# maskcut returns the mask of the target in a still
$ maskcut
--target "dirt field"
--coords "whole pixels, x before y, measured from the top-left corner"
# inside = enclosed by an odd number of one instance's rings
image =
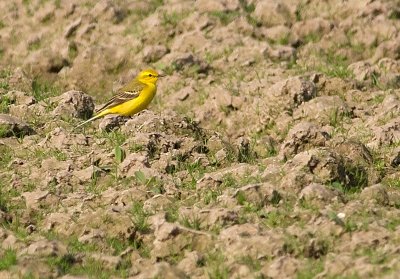
[[[73,1],[61,0],[2,0],[0,7],[0,278],[367,278],[399,278],[400,268],[400,0],[221,0]],[[95,107],[105,102],[119,88],[141,70],[150,67],[166,75],[159,80],[157,95],[148,109],[130,118],[106,117],[74,131],[74,126],[91,116]]]

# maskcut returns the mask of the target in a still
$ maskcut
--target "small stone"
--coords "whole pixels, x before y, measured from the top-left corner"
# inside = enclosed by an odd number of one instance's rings
[[[294,111],[293,115],[294,119],[298,120],[303,118],[309,121],[313,120],[323,125],[325,124],[336,125],[341,123],[332,123],[332,119],[337,119],[338,122],[343,121],[340,116],[352,116],[352,110],[346,102],[336,95],[337,96],[319,96],[309,101],[302,104]],[[336,115],[336,118],[332,117]]]
[[[17,118],[7,114],[0,114],[0,138],[4,137],[8,137],[17,136],[17,137],[34,134],[35,132],[28,124]]]
[[[18,239],[12,234],[10,234],[2,241],[1,246],[4,249],[14,249],[16,248],[18,243]]]
[[[342,212],[339,212],[337,215],[338,218],[340,219],[344,219],[346,216],[346,214]]]
[[[10,91],[4,96],[7,98],[14,104],[17,105],[24,105],[29,106],[36,103],[36,101],[34,97],[29,95],[24,92],[18,91]]]
[[[122,259],[120,256],[113,256],[95,253],[96,254],[91,254],[90,257],[102,263],[102,265],[108,269],[115,270],[120,266]]]
[[[269,58],[274,61],[276,60],[281,61],[291,61],[295,59],[296,55],[296,49],[290,46],[278,45],[273,47],[268,47],[263,51],[264,56]]]
[[[146,46],[143,50],[143,61],[147,63],[155,62],[159,60],[166,54],[169,52],[169,49],[163,45],[156,45],[154,46]]]
[[[254,14],[255,18],[265,26],[269,27],[277,25],[287,25],[293,20],[291,14],[289,7],[283,2],[278,0],[274,0],[270,1],[258,1],[255,7]]]
[[[82,183],[90,181],[100,173],[101,169],[100,169],[97,167],[92,165],[84,169],[80,170],[74,172],[74,176],[78,178],[81,183]]]
[[[373,129],[374,137],[373,142],[369,144],[369,146],[374,147],[385,145],[397,144],[400,140],[400,117],[396,117],[384,125],[383,126],[375,127]]]
[[[52,114],[58,116],[62,115],[70,117],[76,117],[86,119],[92,116],[94,108],[94,103],[92,97],[80,91],[71,90],[71,91],[66,92],[60,96],[51,99],[52,102],[58,103],[57,107],[53,110]]]
[[[292,156],[298,153],[306,150],[310,148],[321,146],[325,146],[326,143],[330,136],[320,128],[316,125],[310,122],[301,122],[291,128],[283,144],[281,145],[280,156],[283,159],[287,159]]]
[[[367,201],[372,201],[380,205],[384,206],[389,204],[389,197],[387,192],[382,184],[376,184],[369,187],[364,188],[360,195],[361,198]]]
[[[19,253],[24,254],[28,254],[38,256],[56,256],[61,255],[66,253],[66,248],[64,245],[57,241],[51,241],[44,239],[35,242],[31,244],[25,249],[24,249]]]
[[[79,27],[80,26],[82,22],[82,18],[79,18],[66,27],[66,30],[64,34],[64,37],[67,38],[71,37]]]
[[[392,155],[390,162],[391,160],[391,166],[394,167],[398,167],[400,164],[400,148],[397,148],[397,150],[395,150],[394,155]]]
[[[339,197],[338,193],[328,188],[324,185],[316,183],[312,183],[302,189],[299,197],[300,199],[315,200],[326,202],[330,202],[335,199]]]
[[[112,130],[125,124],[125,123],[130,119],[125,117],[117,115],[106,115],[105,117],[101,119],[99,125],[99,129],[105,131],[112,131]]]
[[[180,101],[184,101],[185,100],[191,95],[195,92],[194,91],[192,87],[184,87],[176,93],[174,94],[176,98]]]
[[[40,201],[44,199],[49,195],[49,191],[44,191],[38,190],[34,192],[26,192],[21,195],[25,198],[26,207],[29,208],[38,208],[39,206]]]

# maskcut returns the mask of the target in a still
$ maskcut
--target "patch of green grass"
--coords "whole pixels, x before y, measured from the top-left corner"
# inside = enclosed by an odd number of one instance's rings
[[[257,259],[255,259],[252,257],[248,255],[244,256],[243,256],[238,259],[238,263],[243,264],[247,266],[254,272],[254,271],[258,271],[260,270],[262,266],[261,262]]]
[[[359,192],[365,187],[368,185],[368,176],[367,172],[363,166],[353,165],[348,164],[345,166],[345,170],[348,181],[346,185],[347,191],[347,192],[354,193]]]
[[[268,157],[266,158],[273,157],[277,156],[278,152],[277,147],[276,149],[275,145],[271,144],[269,146],[268,144],[266,148],[266,152],[265,156]]]
[[[10,69],[0,69],[0,78],[9,78],[11,75],[12,74]]]
[[[68,252],[73,254],[82,252],[86,253],[98,251],[100,248],[93,243],[86,243],[80,242],[76,236],[72,236],[67,240],[67,244]]]
[[[145,18],[156,11],[158,7],[162,6],[164,4],[164,0],[148,0],[150,1],[146,1],[146,5],[141,9],[135,9],[131,11],[128,12],[130,12],[138,17],[139,20]]]
[[[209,13],[211,17],[214,17],[218,19],[223,25],[227,25],[232,22],[238,17],[240,16],[240,13],[237,11],[213,11]]]
[[[323,261],[321,260],[309,260],[306,264],[302,266],[301,270],[297,272],[296,277],[298,279],[309,279],[314,278],[320,273],[324,270]]]
[[[238,162],[241,163],[251,163],[249,164],[255,163],[257,158],[257,154],[254,151],[251,145],[249,144],[250,145],[241,146],[238,150]]]
[[[398,178],[389,178],[391,179],[387,179],[383,182],[387,185],[392,188],[395,188],[400,190],[400,179]]]
[[[21,193],[15,188],[8,189],[9,182],[11,178],[3,174],[0,178],[0,210],[4,211],[5,212],[9,212],[19,207],[19,205],[15,203],[13,203],[12,199],[21,195]],[[11,225],[8,222],[7,225]]]
[[[57,9],[61,8],[61,0],[54,0],[54,5],[56,8]]]
[[[351,220],[353,219],[346,218],[344,222],[344,227],[345,231],[350,233],[358,230],[358,226],[355,221]]]
[[[205,172],[206,172],[206,168],[204,166],[203,167],[199,161],[195,162],[187,162],[185,157],[181,159],[177,158],[178,162],[178,166],[176,170],[176,171],[185,170],[187,174],[187,177],[180,182],[177,186],[182,188],[191,189],[195,189],[198,180],[203,177]]]
[[[272,38],[267,38],[268,43],[270,43],[272,45],[289,45],[290,43],[290,34],[288,33],[284,33],[279,36],[279,37],[274,39]]]
[[[92,278],[106,279],[110,278],[114,276],[127,277],[126,271],[124,270],[111,270],[105,267],[104,263],[100,261],[96,260],[92,258],[89,258],[82,263],[84,264],[79,265],[75,265],[69,269],[68,273],[72,275],[86,275]]]
[[[136,200],[133,204],[131,209],[129,213],[130,213],[131,219],[134,225],[137,230],[143,233],[147,233],[150,229],[150,225],[148,221],[149,214],[143,210],[143,203]]]
[[[296,11],[295,9],[295,13],[296,21],[301,21],[303,18],[303,14],[302,16],[303,11],[306,6],[306,4],[301,1],[298,5]]]
[[[178,206],[175,204],[173,204],[167,208],[165,213],[165,217],[167,222],[173,223],[177,221],[178,221],[179,217],[178,210]]]
[[[214,61],[223,57],[223,53],[214,53],[210,51],[206,51],[205,54],[205,60],[208,64],[212,64]]]
[[[23,279],[36,279],[36,278],[33,274],[32,272],[28,272],[24,274],[22,278]]]
[[[5,145],[0,145],[0,155],[1,153],[0,160],[0,168],[2,169],[6,168],[11,161],[12,161],[14,154],[13,149]],[[0,138],[2,133],[0,130]],[[0,127],[1,129],[1,125]]]
[[[68,159],[68,158],[67,154],[63,152],[63,151],[56,148],[43,148],[37,147],[30,150],[29,149],[25,156],[26,156],[28,160],[29,158],[32,159],[33,158],[37,160],[37,163],[40,163],[42,160],[53,157],[57,159],[59,161],[64,161]]]
[[[400,225],[400,218],[392,218],[386,221],[388,222],[385,224],[385,228],[386,228],[392,231],[396,231],[396,230]]]
[[[60,95],[61,91],[61,89],[52,84],[47,81],[41,79],[41,78],[37,77],[32,80],[31,87],[32,94],[34,98],[38,101],[44,100],[48,98]]]
[[[0,184],[0,210],[4,212],[8,212],[9,211],[10,203],[9,196],[3,188],[3,185]]]
[[[96,169],[92,172],[91,178],[86,187],[86,190],[87,192],[95,194],[95,195],[100,194],[101,190],[102,187],[106,187],[106,184],[98,184],[100,177],[100,173],[99,169],[95,166],[92,167]]]
[[[343,79],[348,79],[353,77],[353,72],[347,68],[351,62],[345,55],[336,54],[334,49],[329,49],[327,50],[321,50],[313,54],[316,56],[316,62],[312,65],[308,65],[304,67],[298,64],[291,65],[296,69],[297,69],[298,73],[302,73],[311,71],[320,72],[330,77],[335,77]]]
[[[28,237],[28,233],[20,219],[21,219],[20,215],[20,211],[16,212],[15,211],[15,215],[12,220],[12,223],[8,223],[4,224],[4,227],[14,232],[15,236],[20,240],[24,241]],[[18,208],[19,210],[22,208]]]
[[[288,254],[292,255],[297,256],[303,255],[306,247],[305,248],[306,243],[297,237],[289,234],[286,234],[284,237],[283,251]]]
[[[353,253],[355,257],[367,257],[370,263],[376,265],[383,264],[392,258],[385,252],[378,248],[374,247],[363,247],[359,249],[356,249]]]
[[[6,249],[2,255],[0,257],[0,271],[2,270],[6,270],[17,263],[17,259],[16,252],[12,249]]]
[[[303,37],[303,43],[306,44],[310,42],[313,43],[320,41],[322,37],[322,34],[317,32],[312,32]]]
[[[0,89],[8,90],[9,89],[9,85],[7,81],[2,80],[1,82],[0,80]]]
[[[344,183],[340,181],[331,181],[328,186],[340,191],[348,196],[352,196],[353,194],[358,193],[361,191],[362,187],[351,184],[349,185]],[[361,179],[358,181],[364,181],[365,177],[357,172],[355,172],[357,178],[358,177]],[[352,179],[356,180],[358,179],[354,178]]]
[[[40,49],[42,45],[42,42],[40,40],[36,40],[32,42],[28,45],[28,50],[30,51],[34,51]]]
[[[78,53],[78,49],[76,44],[75,43],[71,43],[70,45],[69,43],[68,50],[68,57],[73,60],[74,59],[77,57]]]
[[[247,201],[246,202],[246,197],[243,191],[239,191],[236,196],[236,201],[237,201],[239,205],[244,205]]]
[[[239,2],[242,8],[246,13],[250,13],[254,12],[255,8],[255,4],[253,3],[248,3],[248,1],[244,0],[239,0]]]
[[[228,279],[229,277],[229,270],[227,266],[226,265],[226,259],[222,252],[220,251],[213,251],[215,252],[211,252],[206,255],[204,264],[206,268],[209,278],[222,279]]]
[[[75,256],[72,254],[68,253],[64,255],[59,257],[51,257],[47,259],[47,263],[49,266],[54,268],[62,275],[66,274],[70,271],[72,267],[76,262]]]
[[[328,52],[326,55],[326,65],[320,67],[320,71],[328,76],[342,78],[342,79],[351,78],[353,75],[352,71],[351,71],[347,68],[349,63],[347,57],[340,55],[335,54],[332,52]]]
[[[164,26],[171,26],[174,28],[186,17],[188,16],[189,12],[185,11],[181,12],[174,12],[176,11],[169,13],[164,12],[162,16],[161,24]]]
[[[319,207],[308,200],[303,198],[299,200],[299,206],[304,209],[307,210],[308,210],[314,213],[318,213],[319,211]]]
[[[108,246],[112,247],[113,251],[114,249],[113,255],[118,255],[125,250],[132,244],[130,242],[125,239],[115,238],[117,237],[106,238],[106,242]]]
[[[288,212],[284,212],[280,210],[274,210],[272,211],[267,213],[262,221],[263,225],[269,228],[286,227],[290,224],[292,220],[291,219]]]
[[[181,217],[179,222],[184,226],[188,228],[190,228],[196,230],[200,230],[201,228],[201,221],[199,217],[195,216],[189,217],[191,216],[185,216]]]
[[[133,144],[129,145],[128,150],[133,153],[137,153],[141,151],[144,151],[145,150],[145,146],[141,144],[131,143]]]
[[[336,108],[329,112],[328,116],[330,125],[335,128],[342,127],[343,127],[344,120],[345,121],[351,118],[351,114],[349,113],[344,112],[340,112],[339,109]]]
[[[6,113],[6,115],[9,111],[9,107],[11,103],[11,100],[6,96],[2,96],[0,102],[0,113]]]
[[[230,173],[226,174],[222,177],[222,182],[221,187],[226,188],[234,188],[238,187],[239,184],[236,178]]]
[[[71,274],[72,275],[87,275],[92,278],[109,278],[115,276],[122,277],[124,278],[128,276],[127,271],[130,267],[130,263],[123,261],[115,270],[111,270],[104,266],[104,264],[90,257],[90,252],[99,251],[100,248],[97,247],[93,244],[87,244],[78,241],[76,237],[73,237],[68,240],[68,253],[58,257],[49,257],[47,260],[47,264],[51,267],[57,270],[59,275]],[[115,241],[110,240],[106,242],[113,248],[121,249],[120,244]],[[77,257],[77,253],[87,253],[88,256],[82,261]]]
[[[67,154],[62,151],[58,149],[52,149],[53,151],[53,156],[59,161],[66,161],[68,157]]]
[[[143,172],[139,170],[140,171],[135,171],[134,175],[137,182],[138,183],[147,187],[154,193],[157,194],[161,194],[165,192],[164,185],[163,187],[163,182],[155,177],[147,178]]]
[[[134,35],[136,37],[143,37],[143,32],[144,34],[143,28],[140,24],[140,22],[134,22],[132,23],[127,25],[123,33],[124,36],[130,35]],[[136,49],[137,52],[141,50],[142,49]]]
[[[211,204],[211,203],[216,201],[219,195],[220,196],[222,193],[223,192],[219,189],[215,190],[211,189],[207,189],[205,193],[203,195],[203,201],[205,205]]]
[[[389,15],[388,18],[392,20],[399,20],[400,18],[400,10],[398,9],[394,9],[392,10],[391,10]]]
[[[98,138],[106,138],[108,143],[108,145],[112,146],[113,148],[116,146],[120,146],[126,141],[127,137],[127,135],[122,132],[118,130],[114,130],[110,132],[103,131],[98,134]]]

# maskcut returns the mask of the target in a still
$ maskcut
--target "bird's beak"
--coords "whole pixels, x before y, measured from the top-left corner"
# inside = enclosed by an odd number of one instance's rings
[[[163,74],[158,74],[158,77],[165,77],[167,75]]]

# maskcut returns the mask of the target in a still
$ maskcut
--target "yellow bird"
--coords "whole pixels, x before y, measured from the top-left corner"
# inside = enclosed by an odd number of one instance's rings
[[[155,96],[157,90],[156,83],[159,77],[161,77],[154,69],[147,69],[142,71],[130,82],[119,90],[109,101],[96,111],[96,115],[74,127],[77,128],[89,122],[109,114],[116,114],[124,116],[131,116],[147,108],[147,107]]]

